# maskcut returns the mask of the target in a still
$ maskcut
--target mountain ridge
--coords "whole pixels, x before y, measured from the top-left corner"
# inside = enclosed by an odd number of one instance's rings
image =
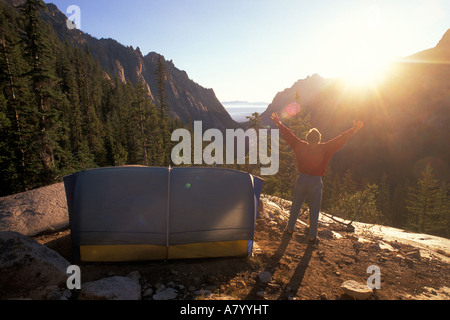
[[[307,89],[319,91],[325,86],[330,84],[331,82],[335,82],[338,78],[324,78],[316,73],[303,79],[299,79],[290,87],[278,92],[273,100],[269,105],[268,110],[262,115],[264,124],[269,122],[272,112],[278,112],[282,110],[280,109],[295,100],[295,93],[300,90],[299,94],[302,99],[302,102],[305,103],[304,97],[306,94],[306,99],[309,99],[309,95],[315,95],[317,92],[310,93]],[[406,57],[399,59],[399,63],[412,63],[419,62],[432,64],[435,57],[443,58],[442,60],[438,60],[435,62],[445,64],[450,62],[450,29],[448,29],[435,47],[421,51]],[[419,57],[425,59],[421,61],[416,61]],[[288,103],[284,104],[282,100],[287,99]],[[284,96],[289,95],[289,98]]]
[[[50,24],[62,42],[67,41],[72,45],[83,47],[87,46],[94,58],[98,60],[104,71],[119,78],[122,82],[129,81],[134,84],[143,83],[153,101],[158,104],[156,97],[158,92],[155,73],[158,58],[162,56],[167,75],[166,88],[167,101],[169,106],[167,112],[175,119],[180,120],[187,125],[194,121],[203,121],[204,128],[216,128],[221,130],[239,128],[239,124],[233,120],[224,107],[217,98],[213,89],[203,87],[190,78],[186,71],[178,69],[172,60],[168,62],[161,53],[151,52],[144,55],[138,46],[135,50],[132,46],[126,46],[111,38],[104,38],[98,39],[77,29],[69,29],[66,25],[67,18],[58,8],[55,4],[47,3],[48,13],[43,15],[46,22]]]
[[[393,184],[404,180],[408,177],[414,179],[420,176],[420,171],[426,163],[431,161],[436,174],[443,181],[450,179],[450,153],[442,144],[450,138],[450,116],[448,111],[450,106],[450,29],[436,47],[416,53],[393,63],[389,72],[383,81],[364,90],[352,88],[339,79],[326,79],[316,74],[300,80],[277,94],[268,108],[261,116],[263,125],[271,125],[270,115],[274,112],[283,113],[283,109],[290,103],[296,101],[296,93],[300,96],[302,106],[310,115],[311,126],[316,127],[322,132],[324,141],[330,140],[352,126],[352,120],[359,118],[366,123],[364,130],[350,141],[346,152],[336,154],[331,164],[335,172],[344,172],[348,167],[360,178],[378,179],[384,173],[388,174]]]

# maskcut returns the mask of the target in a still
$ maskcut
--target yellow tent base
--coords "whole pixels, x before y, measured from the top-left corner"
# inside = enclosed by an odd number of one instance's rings
[[[148,245],[103,245],[101,246],[81,246],[80,251],[81,261],[88,262],[125,262],[134,261],[157,260],[161,260],[166,258],[166,247],[162,246]]]
[[[91,246],[81,246],[80,251],[81,261],[88,262],[121,262],[176,259],[214,258],[221,257],[229,257],[246,256],[248,253],[248,240],[241,240],[239,241],[211,242],[207,243],[198,243],[165,247],[166,246],[146,245],[113,245]]]
[[[172,246],[168,247],[168,255],[169,259],[209,258],[225,257],[246,256],[248,253],[248,240],[244,240],[240,241],[215,242],[205,243],[197,243],[184,245]]]

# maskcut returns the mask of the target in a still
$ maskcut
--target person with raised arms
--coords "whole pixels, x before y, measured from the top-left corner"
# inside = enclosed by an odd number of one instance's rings
[[[306,199],[308,199],[309,209],[309,221],[310,225],[309,230],[309,241],[312,243],[317,243],[319,214],[322,202],[322,177],[325,176],[329,163],[333,155],[345,145],[354,134],[364,127],[363,121],[354,121],[352,128],[333,139],[324,143],[321,142],[322,138],[321,133],[315,128],[310,130],[306,137],[306,142],[295,136],[288,128],[281,123],[281,118],[277,113],[273,113],[271,117],[279,129],[283,137],[294,152],[297,165],[298,177],[294,188],[290,216],[286,231],[289,235],[293,234],[296,222],[300,213],[301,208]]]

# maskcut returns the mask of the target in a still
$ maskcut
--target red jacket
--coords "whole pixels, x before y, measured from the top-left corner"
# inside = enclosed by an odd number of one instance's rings
[[[287,128],[280,122],[278,126],[282,135],[294,152],[296,159],[298,172],[309,175],[316,176],[325,176],[329,162],[334,154],[345,145],[354,133],[353,128],[345,132],[331,141],[325,143],[321,143],[317,145],[311,145],[304,141],[298,138]]]

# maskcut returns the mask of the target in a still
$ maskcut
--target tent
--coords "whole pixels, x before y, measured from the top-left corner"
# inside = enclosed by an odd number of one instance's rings
[[[69,214],[74,262],[115,262],[247,256],[252,251],[257,209],[262,188],[263,180],[250,174],[239,171],[217,168],[196,168],[116,167],[89,170],[70,175],[64,178]]]

